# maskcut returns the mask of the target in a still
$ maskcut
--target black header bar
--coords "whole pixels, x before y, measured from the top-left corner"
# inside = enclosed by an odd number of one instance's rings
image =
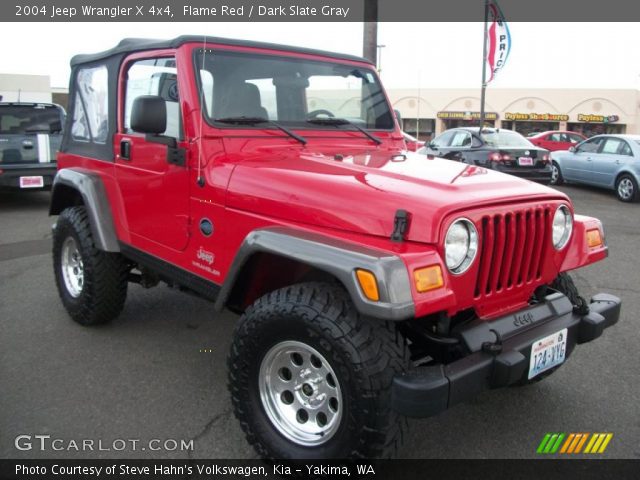
[[[365,18],[364,0],[130,0],[18,0],[13,2],[0,2],[0,18],[5,22],[228,22],[352,22],[373,21],[375,18]],[[508,22],[522,21],[533,22],[627,22],[640,21],[640,2],[629,0],[498,0]],[[484,0],[378,0],[378,22],[440,22],[483,21]],[[562,27],[558,26],[544,34],[562,37]],[[597,26],[596,32],[589,32],[589,38],[597,38]],[[374,8],[366,12],[375,12]]]

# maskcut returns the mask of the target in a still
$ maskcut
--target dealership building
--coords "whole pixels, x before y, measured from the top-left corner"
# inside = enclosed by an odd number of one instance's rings
[[[525,135],[548,130],[571,130],[590,136],[603,133],[619,133],[640,134],[640,91],[631,89],[501,89],[488,87],[486,97],[486,125],[515,130]],[[390,89],[388,93],[393,105],[401,114],[405,131],[424,140],[453,127],[478,125],[480,114],[480,88],[474,89]]]

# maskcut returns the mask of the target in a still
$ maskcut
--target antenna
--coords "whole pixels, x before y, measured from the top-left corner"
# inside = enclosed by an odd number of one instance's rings
[[[205,181],[202,175],[202,137],[203,117],[204,113],[202,110],[204,106],[204,86],[201,78],[200,81],[200,117],[199,122],[198,145],[198,155],[197,178],[197,185],[204,188]],[[205,67],[206,47],[206,36],[203,36],[203,44],[202,67],[203,71]],[[198,76],[202,73],[197,72]]]

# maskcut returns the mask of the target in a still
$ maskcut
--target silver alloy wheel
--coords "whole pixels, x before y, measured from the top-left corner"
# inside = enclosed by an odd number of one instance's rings
[[[618,193],[621,198],[625,200],[629,200],[633,196],[634,192],[634,186],[630,178],[623,178],[618,185]]]
[[[557,165],[556,164],[552,164],[551,169],[551,182],[552,184],[556,184],[558,180],[559,176],[559,169]]]
[[[65,286],[68,293],[75,298],[79,297],[82,292],[84,284],[84,269],[82,257],[78,249],[77,244],[74,238],[70,236],[64,240],[61,252],[61,268]]]
[[[269,419],[280,434],[297,444],[308,447],[324,444],[335,434],[339,427],[342,416],[343,402],[340,385],[333,369],[324,356],[312,347],[299,341],[284,341],[273,346],[262,360],[259,377],[259,390],[262,403]]]

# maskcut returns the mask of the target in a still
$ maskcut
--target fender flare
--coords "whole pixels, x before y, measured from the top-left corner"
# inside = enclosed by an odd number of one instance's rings
[[[256,253],[265,252],[295,260],[331,274],[345,286],[356,308],[363,315],[388,320],[403,320],[415,317],[415,307],[411,292],[408,272],[404,261],[399,257],[390,253],[355,244],[339,239],[324,236],[316,233],[299,231],[288,227],[272,227],[253,231],[245,238],[238,251],[219,293],[215,306],[216,310],[220,311],[225,307],[234,286],[248,260]],[[371,301],[364,296],[358,284],[355,272],[356,268],[368,269],[376,276],[380,298],[378,302]]]
[[[91,231],[98,249],[109,252],[121,252],[115,230],[113,219],[105,188],[100,176],[79,169],[65,168],[58,171],[53,182],[49,215],[58,215],[66,208],[74,205],[67,197],[68,188],[77,192],[81,195],[90,221]]]

